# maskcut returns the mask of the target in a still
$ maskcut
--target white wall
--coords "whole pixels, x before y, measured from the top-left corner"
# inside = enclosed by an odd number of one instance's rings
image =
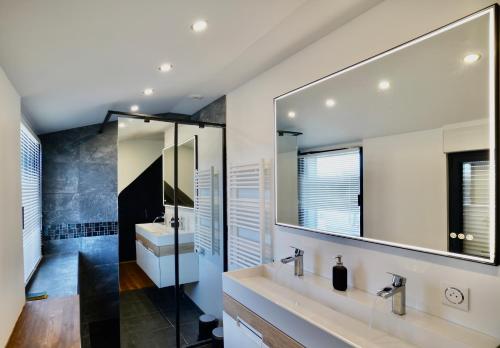
[[[198,306],[204,312],[222,319],[222,284],[223,262],[223,231],[222,227],[223,207],[220,203],[218,208],[219,219],[220,225],[218,229],[218,234],[220,245],[220,252],[212,255],[208,253],[204,255],[199,255],[199,282],[185,286],[185,290],[188,295]],[[218,178],[218,202],[223,202],[222,181],[222,129],[207,127],[203,128],[187,125],[180,125],[178,139],[179,144],[191,138],[195,135],[198,135],[198,169],[203,170],[208,169],[213,165]],[[194,228],[193,219],[193,209],[181,208],[178,215],[187,223],[186,228]],[[174,130],[172,126],[165,133],[165,144],[169,145],[173,144],[173,134]],[[167,207],[165,212],[168,221],[173,214],[173,209]]]
[[[450,0],[422,0],[418,1],[398,0],[387,0],[269,70],[258,76],[227,95],[227,110],[228,162],[245,162],[274,157],[273,149],[274,129],[273,98],[290,90],[381,52],[489,5],[492,1]],[[305,250],[305,269],[330,278],[333,256],[341,252],[350,273],[349,282],[356,287],[373,293],[379,288],[388,284],[389,278],[385,271],[392,271],[408,277],[408,305],[500,338],[500,327],[497,316],[500,311],[500,268],[394,248],[284,228],[276,227],[274,231],[274,255],[276,259],[290,254],[289,245],[299,246]],[[470,288],[470,312],[464,312],[442,305],[440,297],[440,283],[443,279]]]
[[[443,152],[443,145],[442,128],[424,131],[367,139],[363,140],[363,173],[364,185],[363,224],[365,237],[435,249],[447,252],[447,193],[446,156]]]
[[[178,146],[178,188],[190,198],[194,200],[194,172],[195,166],[194,147],[184,145]],[[174,179],[174,170],[173,166],[174,160],[174,147],[169,147],[164,151],[163,170],[163,180],[173,187]]]
[[[298,157],[297,153],[298,149],[297,144],[297,137],[293,136],[283,136],[278,138],[277,160],[278,176],[278,191],[280,194],[278,197],[278,221],[284,222],[290,224],[298,225]]]
[[[20,159],[20,128],[21,116],[19,96],[0,67],[0,162],[2,166],[0,173],[0,269],[0,282],[1,286],[0,295],[0,346],[5,346],[12,330],[24,304],[23,254],[22,243],[21,206]]]
[[[428,248],[447,252],[448,231],[447,194],[447,153],[485,149],[489,148],[489,133],[488,120],[477,120],[469,122],[447,125],[442,128],[367,139],[363,139],[364,221],[364,237]]]
[[[137,178],[146,169],[157,159],[162,155],[162,151],[164,147],[164,141],[161,139],[128,139],[130,140],[119,141],[118,146],[118,194]]]

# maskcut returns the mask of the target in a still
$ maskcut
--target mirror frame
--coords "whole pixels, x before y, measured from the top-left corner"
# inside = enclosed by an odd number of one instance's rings
[[[180,143],[177,144],[177,147],[179,147],[186,143],[190,142],[190,141],[194,140],[194,169],[197,170],[198,168],[198,135],[195,135],[191,137]],[[175,146],[175,144],[169,146],[165,146],[162,150],[162,202],[164,207],[174,207],[174,205],[172,204],[165,204],[165,191],[164,184],[165,186],[164,174],[163,169],[164,171],[164,165],[163,160],[164,162],[163,154],[165,151]],[[193,207],[189,207],[181,205],[177,205],[181,208],[184,209],[189,209],[194,210],[194,205]],[[193,181],[193,187],[194,185],[194,179]],[[193,174],[193,179],[194,177],[194,172]],[[194,202],[194,197],[193,200]]]
[[[498,223],[500,219],[498,205],[498,196],[500,192],[500,177],[498,173],[499,153],[499,74],[499,45],[498,41],[500,37],[499,28],[499,7],[496,3],[429,32],[375,55],[304,85],[278,96],[273,99],[274,107],[274,155],[276,164],[277,152],[277,101],[339,75],[398,51],[461,25],[483,15],[490,15],[489,30],[490,55],[491,57],[489,71],[489,89],[488,93],[489,105],[489,119],[491,127],[494,131],[494,139],[490,136],[490,147],[495,149],[493,156],[496,168],[494,184],[495,200],[494,214],[490,215],[495,227],[490,232],[490,244],[492,251],[489,259],[469,255],[465,255],[404,244],[370,238],[353,236],[331,232],[327,232],[279,222],[277,215],[278,208],[277,171],[277,165],[274,166],[274,225],[298,230],[312,232],[334,237],[338,237],[388,246],[451,258],[497,266],[500,262],[499,252],[500,248],[500,238],[498,234]]]

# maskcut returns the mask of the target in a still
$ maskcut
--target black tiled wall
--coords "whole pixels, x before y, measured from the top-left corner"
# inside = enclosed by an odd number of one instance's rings
[[[107,347],[116,347],[119,339],[119,307],[117,195],[117,122],[112,122],[107,124],[102,134],[98,134],[99,125],[95,125],[72,129],[40,136],[42,144],[42,169],[43,243],[44,255],[79,252],[80,258],[79,276],[80,292],[82,347],[88,347],[104,326],[107,330]],[[94,343],[93,347],[100,347],[100,343]]]
[[[56,224],[44,225],[43,228],[42,237],[43,241],[76,238],[101,236],[112,235],[116,235],[118,230],[118,223],[115,221],[110,221],[106,222],[94,222],[88,223],[66,224]]]
[[[48,226],[72,224],[111,222],[117,221],[117,122],[107,123],[103,133],[98,134],[99,125],[93,125],[40,135],[42,146],[42,192],[43,226]]]
[[[205,107],[193,114],[192,117],[193,120],[218,123],[226,124],[226,96],[222,96]]]

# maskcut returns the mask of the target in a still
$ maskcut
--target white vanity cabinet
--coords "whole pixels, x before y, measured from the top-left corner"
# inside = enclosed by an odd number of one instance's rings
[[[299,348],[304,346],[264,319],[233,298],[229,295],[225,293],[223,296],[224,309],[223,313],[224,331],[224,345],[227,347],[250,348],[284,347],[291,348]]]
[[[136,224],[136,259],[138,265],[159,288],[175,285],[175,267],[174,236],[173,229],[165,225],[157,223],[152,223],[148,224]],[[179,232],[179,280],[180,284],[184,284],[197,282],[199,278],[198,269],[198,255],[194,250],[194,238],[193,233],[183,230]]]
[[[294,276],[294,266],[274,263],[223,273],[224,308],[224,336],[232,342],[225,346],[239,348],[240,344],[232,344],[241,339],[249,344],[253,341],[260,347],[258,337],[262,337],[262,342],[271,348],[284,347],[346,348],[350,347],[383,348],[393,347],[404,348],[418,347],[433,348],[449,347],[476,348],[498,347],[500,342],[498,338],[481,333],[408,307],[406,314],[402,316],[391,313],[391,301],[378,301],[377,296],[351,287],[347,292],[333,290],[331,280],[306,271],[302,277]]]
[[[160,282],[160,269],[159,258],[149,249],[145,247],[141,241],[136,240],[136,261],[139,266],[158,287],[161,287]]]
[[[224,334],[224,343],[226,347],[251,348],[256,348],[267,347],[263,342],[262,337],[258,332],[254,331],[252,327],[240,321],[235,320],[229,315],[225,312],[223,312]]]

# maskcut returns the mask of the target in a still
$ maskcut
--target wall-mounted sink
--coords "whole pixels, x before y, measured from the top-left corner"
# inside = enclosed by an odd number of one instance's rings
[[[175,285],[175,260],[174,237],[174,229],[167,225],[160,223],[147,223],[143,224],[136,224],[136,262],[158,287],[163,287]],[[179,229],[179,257],[180,271],[179,280],[181,284],[192,283],[198,281],[198,256],[195,252],[194,247],[194,233],[189,231]]]
[[[223,277],[223,289],[225,293],[306,347],[354,346],[359,347],[497,347],[500,341],[494,338],[424,313],[408,308],[406,316],[399,316],[391,313],[391,303],[366,292],[355,289],[342,292],[333,289],[330,280],[305,272],[303,277],[293,277],[293,265],[270,264],[247,269],[225,273]]]
[[[142,224],[136,224],[136,233],[140,235],[148,240],[157,246],[174,245],[174,230],[171,226],[167,224],[157,223],[144,223]],[[179,229],[179,243],[188,243],[194,241],[194,234],[186,230]]]

